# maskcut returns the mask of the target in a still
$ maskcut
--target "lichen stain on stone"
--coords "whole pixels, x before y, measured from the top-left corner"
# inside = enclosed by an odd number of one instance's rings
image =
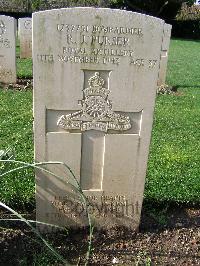
[[[102,17],[98,15],[96,15],[95,18],[97,21],[98,19],[101,24],[102,18]]]

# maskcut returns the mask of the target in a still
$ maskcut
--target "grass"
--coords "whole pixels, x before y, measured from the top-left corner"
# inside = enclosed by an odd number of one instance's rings
[[[175,39],[171,41],[170,50],[169,56],[168,67],[167,83],[174,85],[182,89],[186,88],[186,92],[190,92],[190,88],[195,88],[197,93],[199,92],[200,86],[199,64],[200,58],[200,41],[190,40],[183,40]]]
[[[183,40],[172,40],[171,42],[169,59],[168,64],[168,68],[167,83],[178,88],[178,95],[172,95],[158,96],[156,104],[153,129],[152,138],[146,183],[145,196],[146,200],[165,201],[188,202],[200,202],[200,170],[199,166],[200,160],[199,144],[200,134],[200,120],[199,116],[200,110],[200,77],[199,72],[200,50],[200,42]]]
[[[17,67],[17,77],[20,78],[32,78],[32,60],[31,58],[21,59],[20,59],[19,55],[20,57],[20,44],[18,39],[17,42],[16,47],[16,51],[17,61],[16,59]]]
[[[28,78],[26,79],[32,78],[32,60],[28,58],[26,59],[21,59],[17,58],[17,74],[18,78]]]
[[[199,167],[200,155],[198,142],[200,138],[200,132],[199,128],[200,84],[199,66],[200,56],[200,41],[174,40],[171,41],[170,51],[168,65],[167,83],[178,88],[178,95],[158,95],[156,104],[152,136],[145,191],[145,199],[148,201],[167,201],[199,203],[200,199],[200,171]],[[6,91],[0,90],[0,96],[1,100],[0,105],[0,149],[11,147],[14,151],[17,160],[32,162],[33,158],[32,106],[32,91],[14,91],[10,90]],[[34,173],[30,170],[26,170],[0,179],[0,195],[2,201],[13,207],[30,205],[34,207]],[[24,60],[17,59],[18,72],[18,77],[32,77],[32,64],[31,60]]]
[[[0,130],[0,149],[11,148],[16,158],[17,159],[22,161],[33,162],[33,148],[32,115],[32,91],[14,91],[10,90],[6,91],[0,90],[0,119],[1,123]],[[0,195],[2,201],[16,208],[19,206],[21,207],[28,204],[33,203],[34,195],[34,178],[33,171],[29,170],[24,170],[14,174],[6,176],[0,179]],[[0,168],[1,171],[5,170],[5,166],[4,168]]]

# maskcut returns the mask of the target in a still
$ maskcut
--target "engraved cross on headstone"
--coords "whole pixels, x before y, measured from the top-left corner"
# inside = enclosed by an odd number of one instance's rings
[[[103,174],[105,147],[105,135],[111,133],[117,133],[129,130],[132,127],[130,118],[128,115],[115,112],[112,109],[112,103],[109,99],[110,90],[109,89],[109,77],[110,71],[103,72],[104,78],[101,77],[100,72],[93,72],[92,74],[85,70],[84,73],[84,80],[83,99],[78,101],[81,106],[81,110],[65,115],[63,115],[58,119],[57,126],[69,132],[82,132],[82,141],[81,178],[80,182],[82,190],[102,190]]]

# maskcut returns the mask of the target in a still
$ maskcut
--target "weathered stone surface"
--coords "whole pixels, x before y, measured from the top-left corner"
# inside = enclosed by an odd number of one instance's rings
[[[19,30],[20,50],[20,58],[28,58],[32,57],[32,19],[28,17],[26,18],[21,18],[18,20]]]
[[[118,10],[86,8],[71,8],[41,12],[33,14],[33,47],[34,79],[34,96],[35,160],[39,162],[46,161],[58,161],[66,163],[73,171],[83,191],[90,203],[89,212],[92,216],[96,226],[105,227],[111,227],[115,225],[122,225],[137,229],[139,225],[148,156],[159,67],[164,24],[162,20],[141,14]],[[63,166],[48,166],[58,177],[37,171],[36,178],[37,220],[67,226],[81,226],[87,224],[87,214],[78,192],[68,182],[75,183]]]
[[[171,33],[172,26],[169,24],[165,24],[164,27],[163,36],[162,49],[160,65],[159,74],[158,82],[158,86],[164,85],[165,83],[167,71],[167,67],[168,57],[170,41]]]
[[[15,83],[16,81],[16,23],[14,18],[2,15],[0,15],[0,82],[7,83]]]

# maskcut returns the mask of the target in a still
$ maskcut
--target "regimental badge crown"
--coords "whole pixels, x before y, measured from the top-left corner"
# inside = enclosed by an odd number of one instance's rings
[[[98,130],[106,132],[109,130],[114,130],[123,131],[127,130],[131,128],[130,117],[122,115],[113,111],[112,108],[112,104],[108,97],[110,93],[109,89],[103,87],[105,82],[103,78],[101,77],[99,72],[95,72],[93,76],[91,76],[88,80],[89,87],[83,89],[83,99],[78,101],[82,105],[82,110],[66,115],[62,115],[59,119],[57,123],[58,126],[68,131],[75,130],[85,131],[93,129],[94,130]]]
[[[93,95],[94,96],[100,96],[106,99],[110,92],[110,90],[106,88],[103,88],[104,83],[105,83],[103,79],[100,76],[99,72],[95,72],[94,76],[90,77],[88,81],[89,87],[90,88],[86,88],[83,90],[84,94],[85,97],[89,97]]]

